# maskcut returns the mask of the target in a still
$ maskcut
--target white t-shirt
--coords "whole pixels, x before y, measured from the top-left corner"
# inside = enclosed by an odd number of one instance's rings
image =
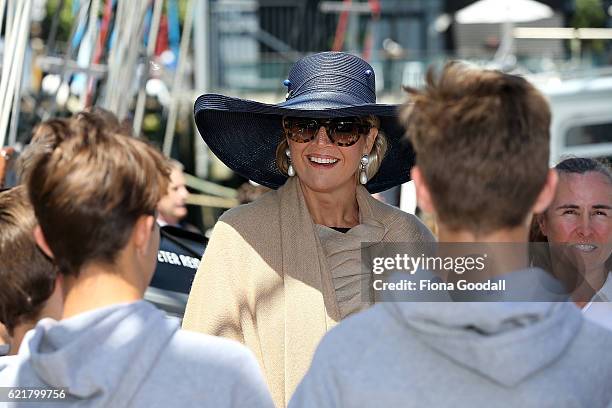
[[[595,294],[591,300],[582,310],[584,317],[591,321],[609,329],[612,330],[612,272],[609,273],[601,289]]]

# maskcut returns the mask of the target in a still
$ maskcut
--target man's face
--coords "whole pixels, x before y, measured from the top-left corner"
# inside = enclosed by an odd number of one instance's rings
[[[159,201],[158,206],[159,218],[167,223],[172,225],[177,224],[187,215],[186,200],[189,193],[185,185],[185,179],[181,169],[173,168],[170,177],[170,181],[167,194]]]
[[[610,256],[612,252],[612,184],[606,176],[598,172],[591,171],[583,174],[573,173],[565,174],[561,173],[555,197],[541,221],[542,231],[550,243],[557,243],[568,244],[575,254],[584,261],[587,267],[602,267]]]

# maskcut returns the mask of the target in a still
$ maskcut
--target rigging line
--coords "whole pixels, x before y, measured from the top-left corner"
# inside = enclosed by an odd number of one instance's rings
[[[12,104],[11,102],[14,97],[15,87],[17,80],[17,75],[21,74],[27,39],[29,35],[29,25],[32,0],[24,0],[17,5],[14,23],[11,38],[17,37],[17,42],[9,42],[16,45],[13,49],[9,49],[11,56],[10,65],[6,67],[10,73],[3,76],[4,82],[2,83],[4,92],[0,92],[3,99],[0,102],[2,105],[2,111],[0,117],[0,146],[4,145],[7,134],[7,127],[9,123],[9,115]],[[7,79],[9,84],[5,84]],[[16,54],[11,51],[15,50]]]
[[[173,92],[170,109],[166,126],[166,130],[163,143],[163,153],[170,158],[170,155],[173,143],[177,116],[179,106],[178,99],[181,91],[182,83],[190,41],[193,21],[194,0],[189,0],[188,6],[186,12],[180,47],[178,64],[173,83]]]
[[[150,67],[149,65],[154,55],[157,42],[160,21],[163,8],[163,0],[155,0],[153,7],[153,14],[149,30],[145,62],[138,94],[134,116],[134,135],[137,136],[140,134],[142,126],[142,122],[144,115],[144,110],[146,99],[146,83],[148,79]]]
[[[60,79],[60,88],[68,79],[67,66],[69,60],[73,59],[74,49],[73,44],[80,22],[86,15],[86,10],[85,3],[80,3],[77,14],[77,18],[72,26],[67,45],[66,53],[63,59],[59,75]],[[43,121],[47,120],[55,115],[57,108],[57,97],[53,97],[51,100],[51,107],[41,115],[42,122]],[[73,2],[73,6],[77,5]]]

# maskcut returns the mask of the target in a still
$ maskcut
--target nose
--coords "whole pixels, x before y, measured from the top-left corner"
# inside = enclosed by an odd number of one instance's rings
[[[587,212],[583,212],[582,216],[576,226],[576,232],[579,237],[583,238],[587,238],[591,236],[593,232],[591,221],[591,215]]]
[[[183,186],[180,190],[180,194],[183,199],[186,199],[189,195],[189,191],[184,187]]]
[[[326,129],[324,126],[320,126],[316,136],[316,143],[320,145],[325,145],[332,144]]]

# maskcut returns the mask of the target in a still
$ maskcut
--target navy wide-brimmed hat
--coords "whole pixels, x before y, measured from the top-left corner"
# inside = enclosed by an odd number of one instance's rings
[[[375,115],[380,118],[382,131],[388,140],[388,150],[378,172],[365,186],[372,193],[382,191],[410,180],[409,172],[414,162],[414,153],[409,144],[403,142],[404,131],[397,121],[397,105],[376,104],[374,69],[369,64],[357,56],[340,52],[322,52],[302,58],[294,64],[284,84],[288,89],[286,100],[278,104],[269,104],[215,94],[204,94],[196,100],[194,108],[195,121],[203,139],[215,155],[230,168],[242,176],[265,186],[276,189],[285,183],[287,176],[280,171],[276,163],[276,149],[283,137],[282,116],[326,118]]]

